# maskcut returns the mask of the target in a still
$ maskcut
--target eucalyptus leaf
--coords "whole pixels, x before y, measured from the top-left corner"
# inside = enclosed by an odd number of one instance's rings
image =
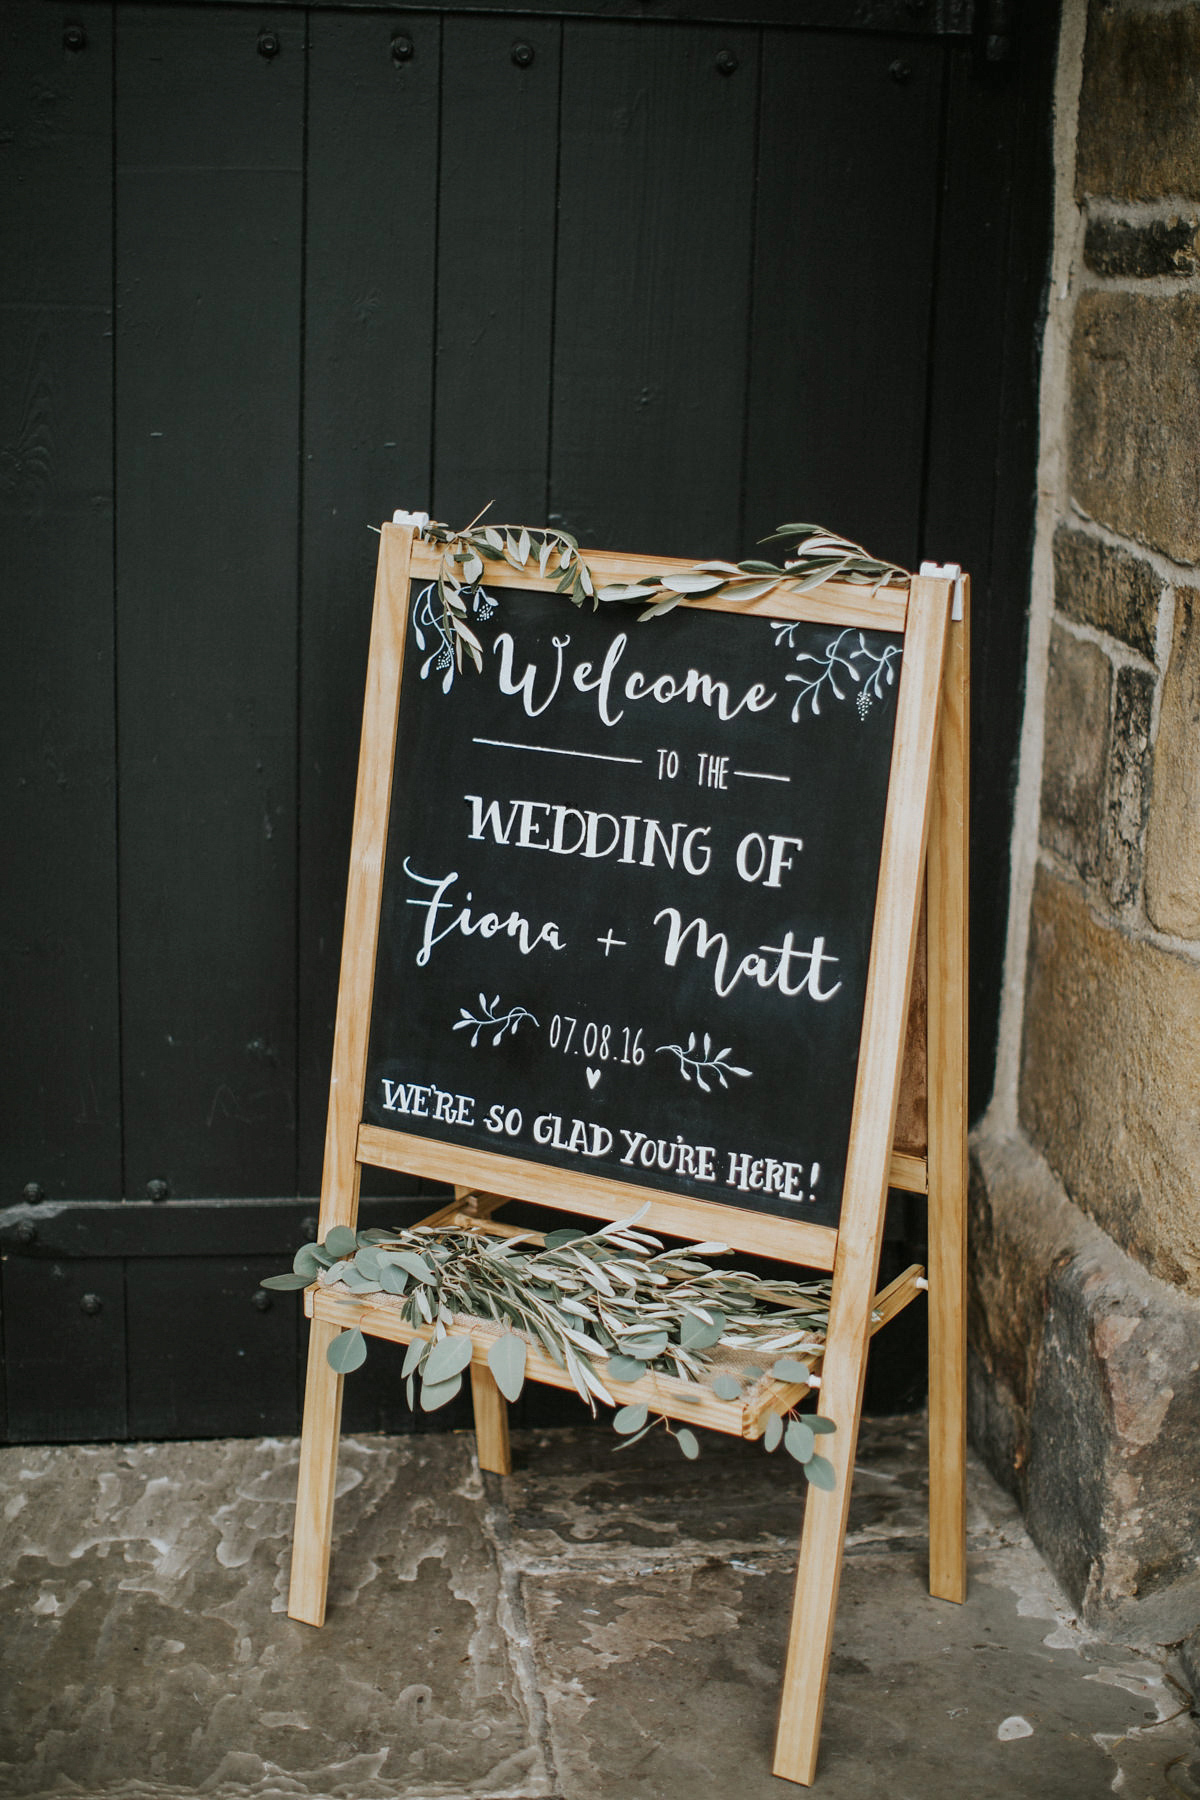
[[[469,1336],[445,1336],[433,1346],[423,1368],[423,1380],[436,1386],[445,1383],[462,1371],[470,1361],[473,1353],[473,1344]]]
[[[456,1397],[462,1386],[462,1374],[456,1374],[449,1379],[435,1384],[423,1379],[420,1400],[421,1409],[427,1412],[436,1410]]]
[[[410,1341],[407,1346],[401,1372],[403,1377],[409,1377],[416,1369],[427,1347],[427,1340],[421,1337],[416,1337]]]
[[[343,1257],[353,1255],[357,1248],[357,1236],[353,1230],[345,1226],[334,1226],[327,1234],[324,1240],[324,1247],[331,1256],[339,1259]]]
[[[380,1257],[377,1248],[368,1246],[357,1250],[354,1260],[354,1268],[362,1275],[371,1280],[378,1280],[380,1272]]]
[[[561,1228],[546,1235],[545,1246],[547,1250],[556,1250],[567,1244],[586,1238],[587,1234],[580,1228]]]
[[[424,1258],[415,1252],[406,1250],[399,1250],[392,1252],[393,1261],[403,1268],[420,1283],[435,1284],[436,1280]]]
[[[405,1269],[390,1261],[381,1262],[379,1278],[383,1291],[396,1296],[402,1295],[406,1289],[409,1277]]]
[[[614,1446],[614,1451],[620,1451],[631,1447],[647,1435],[649,1431],[653,1429],[653,1422],[646,1425],[639,1431]]]
[[[646,1403],[636,1403],[623,1406],[616,1413],[613,1420],[613,1429],[621,1435],[628,1435],[641,1429],[648,1417],[648,1407]]]
[[[265,1278],[260,1281],[259,1285],[264,1288],[279,1291],[298,1290],[309,1286],[312,1278],[301,1272],[294,1271]]]
[[[830,1434],[836,1431],[835,1422],[821,1415],[808,1415],[806,1421],[812,1431],[816,1434]]]
[[[508,1401],[515,1402],[521,1393],[524,1382],[527,1358],[527,1347],[523,1339],[513,1333],[507,1333],[494,1342],[488,1352],[489,1367],[501,1392]]]
[[[314,1253],[312,1246],[304,1245],[295,1254],[293,1261],[293,1272],[304,1277],[306,1283],[315,1279],[324,1265],[319,1261]]]
[[[632,1382],[641,1379],[645,1372],[644,1363],[630,1356],[618,1354],[609,1358],[605,1367],[606,1373],[614,1382]]]
[[[367,1349],[363,1333],[356,1328],[341,1333],[329,1344],[326,1355],[329,1365],[336,1373],[344,1375],[353,1372],[366,1361]]]
[[[742,1392],[741,1386],[737,1379],[726,1371],[717,1375],[711,1384],[713,1393],[722,1401],[733,1401],[741,1398]]]
[[[833,1463],[819,1454],[813,1454],[804,1466],[807,1478],[811,1484],[826,1491],[832,1491],[836,1486],[836,1473]]]
[[[785,1357],[776,1360],[772,1366],[772,1375],[779,1380],[796,1384],[810,1385],[810,1371],[808,1367],[794,1359]]]
[[[660,1331],[644,1337],[624,1336],[621,1341],[621,1352],[642,1362],[651,1360],[662,1353],[665,1349],[669,1340],[667,1331]]]
[[[800,1419],[793,1418],[788,1421],[784,1436],[784,1447],[799,1463],[807,1463],[813,1455],[815,1440],[810,1427]]]
[[[700,1445],[695,1435],[688,1427],[679,1427],[674,1434],[678,1447],[689,1460],[694,1460],[699,1457]]]
[[[776,1413],[771,1413],[767,1418],[763,1434],[764,1444],[767,1451],[773,1453],[778,1447],[784,1435],[783,1417]]]

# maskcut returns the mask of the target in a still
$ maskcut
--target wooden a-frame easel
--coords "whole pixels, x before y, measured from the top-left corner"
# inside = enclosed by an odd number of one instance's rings
[[[613,1221],[647,1202],[646,1226],[693,1239],[720,1237],[733,1246],[833,1273],[832,1300],[824,1352],[808,1356],[822,1411],[837,1427],[822,1443],[837,1472],[833,1490],[808,1489],[773,1768],[775,1774],[806,1786],[814,1780],[869,1342],[874,1331],[927,1286],[929,1335],[930,1593],[956,1603],[965,1596],[965,1323],[968,625],[967,582],[954,571],[935,570],[874,594],[833,583],[799,596],[770,595],[737,608],[715,599],[691,605],[904,631],[904,652],[850,1144],[840,1220],[836,1229],[780,1219],[397,1133],[362,1123],[368,1028],[396,738],[410,579],[436,576],[440,552],[403,527],[383,530],[369,661],[318,1235],[356,1223],[361,1166],[382,1166],[452,1183],[457,1197],[425,1222],[467,1221],[484,1230],[506,1231],[490,1214],[513,1197]],[[318,1626],[324,1622],[343,1379],[326,1362],[330,1342],[349,1326],[398,1343],[419,1334],[383,1296],[354,1297],[339,1287],[305,1291],[311,1325],[289,1616]],[[795,1404],[806,1390],[763,1376],[742,1400],[723,1403],[706,1390],[651,1374],[634,1384],[609,1383],[619,1403],[645,1399],[656,1412],[751,1438],[761,1436],[768,1414]],[[910,1269],[881,1294],[875,1293],[888,1186],[928,1195],[928,1270]],[[495,1328],[480,1323],[470,1366],[480,1466],[502,1474],[510,1472],[506,1409],[485,1357]],[[686,563],[588,554],[588,564],[601,580],[629,580]],[[488,585],[551,589],[554,584],[501,566],[488,572]],[[569,1386],[554,1362],[530,1348],[528,1377]],[[923,901],[924,1007],[910,998]],[[907,1097],[903,1135],[895,1135],[902,1079]]]

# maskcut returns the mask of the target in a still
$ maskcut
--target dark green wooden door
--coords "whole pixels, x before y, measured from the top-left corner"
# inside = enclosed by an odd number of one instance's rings
[[[296,1421],[298,1332],[294,1310],[254,1288],[296,1242],[317,1190],[377,523],[399,505],[463,523],[490,500],[497,518],[564,525],[588,544],[698,556],[743,555],[782,518],[815,518],[914,568],[922,556],[961,561],[976,577],[976,1070],[979,1101],[990,1087],[1033,484],[1036,310],[1043,280],[1051,20],[1004,61],[987,61],[984,21],[958,2],[684,5],[632,0],[513,9],[7,3],[3,6],[0,505],[5,599],[3,690],[3,1308],[8,1433],[16,1440],[290,1429]],[[357,1420],[403,1422],[392,1392],[376,1380]]]

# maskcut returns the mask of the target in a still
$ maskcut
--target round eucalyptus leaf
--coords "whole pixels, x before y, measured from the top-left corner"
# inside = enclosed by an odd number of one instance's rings
[[[297,1290],[308,1286],[312,1277],[302,1273],[294,1271],[265,1278],[259,1283],[260,1287],[281,1291]]]
[[[436,1383],[423,1381],[421,1390],[420,1401],[422,1410],[433,1411],[452,1400],[460,1392],[462,1385],[462,1374],[457,1374],[447,1380]]]
[[[837,1431],[834,1421],[820,1415],[808,1415],[807,1422],[811,1430],[817,1434],[829,1434]]]
[[[328,1232],[324,1241],[324,1247],[332,1257],[338,1258],[353,1255],[357,1248],[357,1236],[353,1230],[345,1226],[335,1226]]]
[[[473,1349],[472,1340],[466,1336],[446,1336],[433,1346],[423,1367],[423,1380],[428,1385],[439,1386],[458,1376],[471,1360]]]
[[[314,1253],[313,1245],[306,1244],[296,1251],[293,1261],[293,1271],[302,1276],[308,1281],[315,1279],[323,1266]]]
[[[741,1398],[742,1391],[741,1386],[735,1377],[725,1371],[716,1376],[712,1383],[712,1390],[718,1399],[725,1401],[734,1401]]]
[[[810,1372],[807,1366],[792,1358],[784,1357],[776,1360],[772,1366],[772,1373],[775,1378],[785,1382],[802,1384],[806,1386],[810,1385]]]
[[[772,1454],[778,1447],[784,1435],[783,1419],[779,1414],[773,1413],[768,1416],[764,1430],[764,1444],[767,1451]]]
[[[789,1420],[785,1431],[784,1444],[785,1448],[794,1459],[803,1464],[807,1464],[813,1455],[815,1440],[810,1427],[803,1421],[794,1418]]]
[[[699,1455],[700,1445],[695,1435],[688,1427],[679,1427],[674,1434],[679,1447],[683,1454],[690,1460],[695,1460]]]
[[[613,1429],[621,1435],[628,1435],[641,1429],[648,1417],[648,1406],[644,1403],[637,1403],[624,1406],[617,1411],[613,1420]]]
[[[380,1260],[379,1278],[382,1289],[387,1293],[398,1296],[405,1292],[409,1278],[407,1272],[392,1262]]]
[[[804,1466],[807,1478],[812,1485],[831,1492],[836,1486],[836,1473],[833,1463],[819,1455],[813,1455]]]
[[[367,1349],[363,1333],[356,1328],[341,1333],[330,1344],[327,1351],[327,1362],[339,1374],[347,1374],[359,1368],[366,1361]]]
[[[631,1382],[639,1380],[645,1372],[643,1364],[635,1358],[619,1354],[610,1357],[605,1366],[605,1374],[615,1382]]]

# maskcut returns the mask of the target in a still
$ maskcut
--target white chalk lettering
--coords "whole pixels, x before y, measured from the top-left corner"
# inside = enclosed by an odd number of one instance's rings
[[[812,1000],[824,1003],[833,998],[843,985],[840,981],[830,988],[821,987],[821,970],[839,959],[825,952],[825,937],[814,937],[811,950],[797,949],[792,931],[786,932],[780,946],[762,945],[742,956],[730,974],[730,947],[726,932],[711,931],[705,919],[695,917],[685,926],[677,908],[665,908],[655,915],[654,924],[669,921],[664,957],[665,966],[675,968],[690,936],[695,933],[694,952],[699,961],[716,951],[712,968],[714,991],[721,998],[726,998],[743,978],[753,979],[761,989],[775,987],[788,999],[806,992]],[[793,980],[793,964],[807,965],[799,979]]]

